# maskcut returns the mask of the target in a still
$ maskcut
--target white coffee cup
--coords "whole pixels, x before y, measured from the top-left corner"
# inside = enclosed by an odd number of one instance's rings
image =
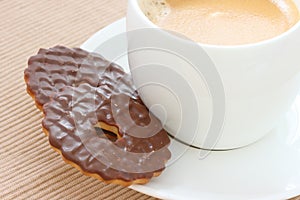
[[[242,147],[253,143],[261,138],[273,129],[281,118],[289,109],[298,93],[300,86],[300,22],[284,33],[274,38],[258,43],[234,46],[224,46],[201,44],[196,44],[186,39],[160,29],[147,18],[139,6],[139,0],[129,0],[127,16],[128,46],[128,58],[133,79],[144,102],[151,110],[164,124],[165,129],[172,135],[181,141],[194,146],[207,149],[232,149]],[[300,0],[294,0],[294,1],[300,10]]]

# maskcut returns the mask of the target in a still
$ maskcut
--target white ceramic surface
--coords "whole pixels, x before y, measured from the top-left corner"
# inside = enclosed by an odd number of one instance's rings
[[[247,147],[235,150],[220,152],[212,152],[204,159],[199,159],[200,150],[189,148],[175,141],[172,141],[171,149],[172,153],[172,159],[169,163],[169,165],[162,175],[152,180],[149,184],[131,186],[131,188],[140,192],[163,199],[184,200],[202,199],[209,200],[248,200],[252,199],[259,200],[272,200],[287,199],[296,196],[300,194],[300,120],[299,116],[300,110],[300,95],[298,95],[293,107],[277,125],[275,129],[258,142]],[[122,52],[126,51],[126,38],[119,37],[118,42],[107,45],[102,45],[112,37],[125,32],[125,19],[121,19],[98,32],[82,45],[83,49],[98,52],[110,59],[116,59],[110,50]],[[125,55],[116,61],[123,66],[128,72],[128,64]]]
[[[152,112],[165,123],[165,128],[173,135],[185,142],[202,148],[229,149],[241,147],[252,143],[261,138],[272,129],[282,116],[290,107],[295,98],[300,86],[300,63],[299,59],[300,45],[300,22],[283,34],[275,38],[254,44],[235,46],[221,46],[197,44],[171,35],[155,26],[142,12],[137,2],[142,0],[129,0],[127,16],[127,30],[132,33],[128,36],[129,52],[129,60],[133,78],[143,100],[148,107],[159,104],[164,108],[166,112],[156,111]],[[211,123],[223,113],[218,111],[224,107],[225,111],[223,129],[219,137],[213,138],[209,143],[210,136],[218,131],[217,125],[223,126],[217,123]],[[222,81],[224,89],[215,85]],[[156,84],[149,84],[145,87],[140,87],[152,81]],[[209,132],[210,125],[217,130]],[[159,63],[161,67],[153,67],[154,63]],[[225,95],[224,102],[222,102],[222,90]],[[295,0],[300,9],[300,0]],[[137,70],[142,66],[146,66],[142,70]],[[218,72],[208,72],[214,69]]]

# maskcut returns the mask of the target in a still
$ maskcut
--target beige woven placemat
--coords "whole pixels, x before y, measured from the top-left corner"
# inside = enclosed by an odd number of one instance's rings
[[[60,156],[49,146],[48,141],[41,128],[41,113],[37,110],[31,97],[27,95],[23,77],[23,73],[29,56],[35,54],[40,47],[50,47],[60,44],[72,47],[79,46],[93,34],[105,26],[125,15],[126,0],[0,0],[0,60],[1,64],[0,73],[0,199],[155,199],[124,187],[113,185],[107,185],[95,179],[83,175],[78,171],[64,162]]]
[[[41,122],[42,116],[27,93],[23,79],[23,73],[29,56],[35,54],[40,47],[50,47],[59,44],[71,47],[79,46],[93,34],[103,27],[125,15],[126,0],[0,0],[0,118],[0,199],[131,199],[155,199],[124,187],[113,185],[107,185],[93,178],[85,176],[69,165],[64,163],[59,155],[50,148],[48,141],[41,128]]]

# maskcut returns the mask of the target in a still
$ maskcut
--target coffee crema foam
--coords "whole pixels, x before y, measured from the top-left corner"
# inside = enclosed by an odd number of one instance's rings
[[[287,31],[299,21],[300,17],[299,11],[293,0],[140,0],[139,3],[142,10],[151,21],[160,27],[164,29],[177,32],[186,36],[194,41],[206,44],[221,45],[237,45],[255,43],[275,37]]]

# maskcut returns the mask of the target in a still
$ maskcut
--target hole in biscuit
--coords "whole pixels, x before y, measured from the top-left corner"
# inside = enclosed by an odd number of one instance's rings
[[[97,136],[101,138],[106,138],[113,142],[114,142],[118,139],[117,135],[113,133],[102,129],[98,127],[94,127],[96,131]]]

